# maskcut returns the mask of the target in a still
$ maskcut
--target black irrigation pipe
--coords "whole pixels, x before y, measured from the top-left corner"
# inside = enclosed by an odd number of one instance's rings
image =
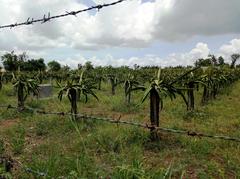
[[[75,116],[84,119],[88,119],[102,121],[111,123],[120,124],[138,127],[146,129],[149,129],[157,131],[161,131],[165,132],[178,134],[185,135],[193,137],[199,137],[199,138],[203,137],[208,138],[225,140],[237,142],[240,142],[240,138],[233,137],[220,135],[214,135],[196,132],[195,131],[183,130],[176,129],[170,128],[159,127],[153,126],[146,124],[139,123],[130,121],[126,121],[120,120],[121,116],[117,119],[100,117],[92,116],[81,114],[77,114],[61,112],[47,112],[42,110],[31,108],[26,108],[24,109],[30,110],[38,114],[45,115],[49,115],[68,116]],[[0,108],[15,109],[17,109],[18,108],[10,105],[0,105]]]
[[[45,23],[50,21],[51,19],[55,19],[64,17],[69,16],[77,16],[77,14],[88,11],[95,9],[99,10],[105,7],[113,6],[127,0],[119,0],[111,3],[101,4],[90,7],[83,9],[75,11],[67,12],[66,10],[66,13],[53,16],[50,15],[50,11],[47,16],[44,14],[43,18],[35,19],[34,21],[34,18],[30,18],[30,17],[24,22],[8,24],[9,25],[4,25],[0,26],[0,29],[7,28],[11,28],[19,26],[28,25],[30,25],[37,22]]]

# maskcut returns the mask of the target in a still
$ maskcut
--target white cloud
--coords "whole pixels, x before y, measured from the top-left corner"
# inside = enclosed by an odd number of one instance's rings
[[[146,65],[153,66],[160,66],[164,67],[171,66],[175,66],[182,65],[180,66],[194,65],[194,63],[197,59],[202,58],[207,58],[210,53],[211,55],[211,51],[206,43],[205,43],[200,42],[196,44],[195,48],[194,48],[188,52],[182,53],[173,53],[168,55],[167,57],[163,58],[153,54],[149,55],[146,55],[142,57],[119,58],[114,58],[113,56],[109,54],[104,58],[100,59],[95,56],[89,59],[82,57],[84,56],[78,55],[76,56],[63,61],[59,61],[62,63],[60,64],[68,65],[74,68],[76,68],[78,63],[83,64],[88,61],[90,61],[96,66],[105,66],[110,65],[119,67],[120,66],[128,66],[133,67],[135,63],[141,66],[148,66]],[[225,44],[220,47],[217,51],[216,56],[223,56],[226,60],[226,62],[231,62],[230,58],[233,53],[240,53],[240,39],[232,39],[229,44]]]
[[[169,66],[176,66],[180,65],[184,66],[189,65],[193,65],[195,61],[199,58],[206,58],[208,55],[210,51],[207,45],[207,44],[202,43],[198,43],[195,48],[190,51],[186,53],[183,53],[171,54],[165,58],[162,58],[156,55],[146,55],[143,57],[117,58],[119,59],[114,58],[111,54],[105,56],[105,58],[101,59],[94,56],[92,58],[88,59],[80,55],[76,55],[75,57],[66,59],[67,60],[58,61],[63,65],[68,65],[73,68],[76,68],[78,64],[83,64],[88,61],[91,61],[94,66],[106,66],[110,65],[118,67],[121,66],[128,66],[133,67],[135,63],[141,66],[148,66],[146,65],[153,66],[160,66],[164,67]]]
[[[193,65],[196,60],[200,58],[205,58],[212,53],[207,44],[199,41],[193,49],[188,52],[182,53],[173,53],[164,58],[154,54],[149,54],[142,57],[138,57],[120,58],[116,58],[110,54],[107,55],[103,58],[99,58],[96,56],[92,56],[91,58],[87,58],[83,56],[78,54],[73,56],[66,59],[58,60],[62,65],[67,65],[73,68],[76,68],[78,64],[83,64],[87,62],[87,61],[91,61],[94,66],[106,66],[110,65],[118,67],[121,66],[128,66],[132,67],[136,64],[143,66],[160,66],[164,67],[169,66],[176,66],[180,65],[182,66]],[[240,39],[233,39],[227,44],[222,45],[217,51],[215,55],[218,56],[217,57],[221,55],[225,58],[227,62],[231,62],[230,57],[233,53],[240,53]],[[38,58],[42,56],[46,56],[48,54],[44,51],[32,51],[28,51],[27,55],[31,58]],[[23,53],[23,51],[16,48],[15,47],[14,51],[18,54]],[[0,51],[0,56],[6,52],[4,51]]]
[[[240,22],[238,20],[240,13],[240,0],[203,0],[199,1],[187,0],[166,0],[166,2],[173,2],[168,11],[162,11],[158,8],[156,8],[156,17],[155,36],[159,39],[170,41],[174,41],[184,39],[188,39],[196,35],[206,35],[208,36],[213,35],[235,33],[239,33]],[[156,0],[156,6],[160,5],[165,0]]]
[[[229,63],[230,61],[231,63],[231,55],[237,53],[239,53],[240,55],[240,39],[235,39],[231,40],[228,44],[225,44],[221,46],[217,55],[220,56],[224,57],[226,59],[225,61]],[[239,62],[236,63],[239,64]]]
[[[88,23],[82,24],[83,28],[79,29],[79,32],[84,36],[73,36],[75,40],[72,45],[76,48],[81,48],[96,49],[115,46],[133,47],[134,48],[145,47],[157,40],[164,41],[180,41],[188,39],[198,35],[206,36],[223,34],[238,33],[240,32],[240,23],[238,19],[240,15],[240,0],[203,0],[199,1],[185,0],[157,0],[153,2],[147,2],[143,3],[139,0],[132,0],[113,7],[102,10],[94,16],[90,16]],[[95,3],[101,3],[104,1],[96,0]],[[85,27],[89,27],[89,31],[85,31]],[[79,27],[76,23],[73,27]]]
[[[11,51],[14,47],[22,50],[28,49],[33,50],[39,50],[44,49],[55,48],[65,46],[69,43],[69,38],[66,34],[65,28],[63,28],[69,19],[74,17],[67,17],[66,19],[60,20],[53,20],[45,24],[38,23],[25,27],[18,27],[11,29],[0,29],[0,49],[5,50]],[[50,1],[46,0],[37,1],[33,3],[27,0],[18,1],[10,0],[8,1],[4,0],[0,0],[1,5],[0,9],[3,16],[0,17],[0,24],[4,24],[17,22],[24,21],[28,19],[28,17],[41,18],[43,14],[47,15],[50,11],[52,16],[61,13],[65,13],[65,11],[70,11],[74,9],[80,9],[86,7],[75,0],[60,0],[54,0]]]
[[[115,6],[105,8],[94,14],[90,14],[86,12],[79,14],[77,18],[73,17],[67,17],[44,24],[36,24],[32,26],[14,28],[13,30],[5,29],[0,30],[0,48],[11,50],[14,46],[24,49],[40,49],[53,48],[61,46],[70,46],[78,49],[93,50],[116,46],[120,47],[143,48],[149,45],[156,40],[165,41],[179,41],[191,38],[196,35],[211,35],[235,33],[240,33],[240,24],[239,20],[240,12],[240,0],[203,0],[199,1],[187,0],[158,0],[142,3],[141,0],[129,0]],[[1,13],[0,22],[2,24],[12,22],[23,21],[29,17],[41,17],[49,12],[53,15],[67,11],[81,9],[87,6],[81,4],[76,0],[41,0],[33,3],[28,0],[0,0],[1,7],[0,8]],[[96,4],[111,2],[115,0],[95,0]]]
[[[221,53],[225,56],[230,56],[232,54],[236,53],[240,53],[240,39],[234,39],[232,40],[231,40],[229,44],[222,45],[220,48],[220,53]]]

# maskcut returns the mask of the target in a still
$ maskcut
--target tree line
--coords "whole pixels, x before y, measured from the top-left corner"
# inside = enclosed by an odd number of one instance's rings
[[[46,65],[43,58],[35,59],[31,59],[30,60],[25,51],[24,53],[17,55],[13,50],[12,52],[8,52],[4,54],[1,58],[2,63],[5,70],[10,72],[19,71],[17,70],[29,72],[36,71],[45,71],[47,70],[53,72],[63,71],[64,72],[68,72],[71,70],[69,66],[63,66],[58,62],[54,60],[50,61]],[[212,65],[221,67],[223,66],[233,68],[240,68],[240,64],[236,65],[237,60],[240,58],[240,54],[231,54],[231,63],[226,63],[225,59],[221,56],[217,57],[214,55],[209,54],[208,58],[203,59],[199,59],[193,64],[197,67],[201,66],[202,67],[206,67]],[[94,69],[93,65],[92,65],[91,61],[87,61],[84,65],[80,64],[78,64],[78,70],[80,70],[84,67],[87,71],[90,70]],[[136,64],[135,64],[133,68],[136,69],[146,69],[150,68],[152,69],[156,69],[159,67],[157,66],[145,66],[141,67]],[[111,64],[110,66],[104,67],[100,66],[96,68],[112,68]],[[130,68],[128,67],[123,66],[119,68]],[[174,68],[182,68],[182,66],[178,66]],[[0,65],[0,71],[2,67]]]
[[[25,52],[21,54],[17,55],[13,50],[12,52],[8,53],[10,52],[5,53],[1,58],[4,69],[11,72],[20,70],[22,71],[26,71],[30,72],[35,71],[45,71],[47,68],[51,71],[58,71],[62,68],[60,63],[54,60],[47,63],[47,66],[45,63],[43,58],[35,59],[29,59],[29,58]]]

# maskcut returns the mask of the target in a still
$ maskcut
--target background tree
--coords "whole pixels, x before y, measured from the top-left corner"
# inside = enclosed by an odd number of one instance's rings
[[[59,71],[61,68],[61,64],[59,62],[55,61],[50,61],[48,64],[49,70],[53,72]]]
[[[218,65],[221,66],[225,65],[225,61],[223,57],[221,56],[219,57],[218,58]]]
[[[11,53],[7,53],[5,54],[1,57],[2,59],[3,65],[5,69],[5,70],[10,71],[17,71],[20,64],[18,60],[18,57],[14,52],[13,50]]]
[[[61,70],[63,73],[67,73],[70,72],[71,69],[70,68],[68,65],[64,65],[61,69]]]
[[[200,66],[205,67],[210,66],[212,63],[210,58],[206,58],[208,59],[199,59],[195,62],[195,66],[198,67]]]
[[[216,57],[214,56],[216,55],[209,54],[207,58],[208,59],[210,59],[211,63],[211,65],[216,66],[218,65],[218,61]]]
[[[233,54],[231,55],[232,61],[230,67],[230,68],[234,68],[237,60],[240,58],[240,54]]]
[[[2,60],[4,67],[7,71],[11,71],[13,72],[18,70],[19,69],[22,71],[44,71],[46,68],[46,66],[44,62],[44,59],[40,58],[41,59],[34,59],[28,60],[28,57],[25,51],[24,53],[17,55],[15,54],[13,50],[11,53],[7,53],[2,56]]]
[[[82,64],[79,63],[77,66],[77,69],[80,70],[83,68]]]
[[[21,71],[30,71],[28,72],[37,71],[44,71],[46,70],[46,66],[44,62],[44,59],[40,58],[41,59],[34,59],[28,60],[21,65]]]
[[[87,61],[84,65],[84,68],[88,71],[95,69],[94,68],[91,61]]]

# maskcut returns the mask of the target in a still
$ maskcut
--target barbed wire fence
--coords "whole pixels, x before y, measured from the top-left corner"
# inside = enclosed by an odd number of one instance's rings
[[[228,141],[239,142],[240,144],[240,138],[221,135],[214,135],[187,130],[182,130],[171,128],[167,128],[154,126],[137,122],[135,122],[131,120],[121,120],[121,115],[120,117],[116,119],[112,118],[100,117],[92,116],[84,114],[75,114],[67,112],[48,112],[41,109],[33,108],[29,107],[25,107],[23,111],[19,111],[24,113],[24,110],[28,110],[32,112],[34,114],[46,115],[67,116],[75,116],[81,119],[86,120],[90,120],[99,121],[116,124],[119,125],[126,125],[140,128],[147,129],[153,131],[158,131],[176,134],[189,136],[192,137],[198,137],[199,139],[203,138],[207,138],[223,140]],[[26,172],[33,175],[40,177],[48,177],[48,176],[47,172],[43,172],[38,170],[35,170],[22,164],[19,160],[14,160],[19,166],[21,168]],[[17,111],[18,111],[18,107],[10,105],[0,105],[0,108],[13,109]]]
[[[62,18],[68,16],[76,16],[76,18],[78,14],[81,13],[88,11],[90,11],[94,9],[98,10],[98,11],[103,8],[116,5],[128,0],[120,0],[110,3],[100,4],[75,11],[69,11],[71,12],[66,11],[65,13],[57,15],[51,16],[51,14],[49,11],[47,15],[45,13],[42,18],[35,19],[31,17],[29,17],[26,21],[18,23],[12,23],[5,25],[0,26],[0,29],[9,28],[11,28],[19,26],[31,25],[39,22],[43,24],[44,23],[48,22],[53,19]]]
[[[240,142],[240,138],[227,136],[221,135],[215,135],[203,133],[198,132],[189,130],[184,130],[171,128],[167,128],[155,126],[150,125],[146,123],[146,124],[135,122],[132,120],[121,120],[121,115],[119,118],[115,119],[114,118],[98,117],[85,114],[76,114],[65,112],[49,112],[39,109],[27,107],[24,109],[29,110],[35,113],[43,115],[49,115],[68,116],[75,116],[84,120],[92,120],[105,122],[119,124],[124,125],[133,126],[141,128],[148,129],[152,131],[159,131],[183,135],[194,137],[204,138],[208,138],[224,140],[238,142]],[[0,108],[14,109],[18,109],[17,107],[10,105],[0,105]]]

